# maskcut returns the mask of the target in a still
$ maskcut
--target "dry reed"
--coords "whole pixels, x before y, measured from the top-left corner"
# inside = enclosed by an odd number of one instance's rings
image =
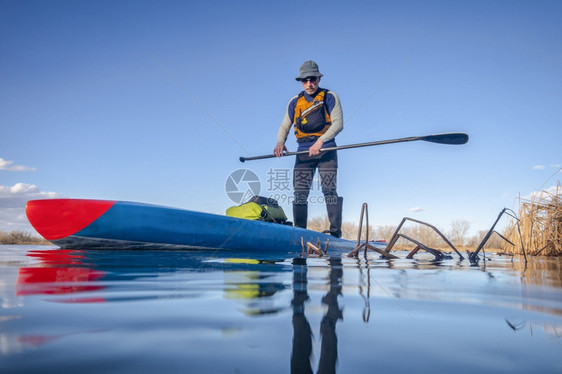
[[[44,239],[28,232],[20,231],[11,231],[9,232],[0,232],[0,245],[47,245],[52,244]]]
[[[562,255],[562,189],[559,181],[554,193],[543,191],[533,194],[529,200],[525,200],[521,199],[518,215],[519,221],[512,220],[506,229],[505,236],[516,245],[514,246],[507,244],[503,247],[506,253],[514,254],[552,256],[558,256]]]

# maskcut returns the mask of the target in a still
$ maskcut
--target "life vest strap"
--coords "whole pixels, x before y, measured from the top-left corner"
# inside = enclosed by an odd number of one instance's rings
[[[297,138],[297,143],[308,142],[316,141],[318,138],[319,140],[319,136],[307,136],[303,137]]]

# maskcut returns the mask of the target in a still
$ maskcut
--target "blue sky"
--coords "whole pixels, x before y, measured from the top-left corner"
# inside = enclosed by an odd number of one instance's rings
[[[36,198],[63,197],[137,201],[221,214],[234,203],[224,190],[229,174],[242,167],[253,171],[261,181],[261,195],[290,195],[290,190],[271,189],[271,174],[280,176],[294,164],[291,157],[240,163],[238,157],[271,153],[288,100],[301,89],[294,79],[303,60],[315,59],[324,75],[321,85],[338,93],[344,110],[344,131],[336,138],[339,145],[447,132],[467,132],[471,139],[465,146],[448,146],[419,142],[340,151],[339,193],[344,197],[344,221],[357,221],[363,201],[369,203],[370,221],[373,225],[397,224],[404,215],[425,220],[447,231],[453,220],[469,220],[473,232],[489,228],[502,208],[518,208],[517,197],[554,186],[560,178],[562,126],[562,1],[332,1],[327,0],[315,7],[298,1],[0,1],[0,230],[30,230],[24,215],[25,201]],[[324,204],[311,204],[311,216],[324,215]],[[295,151],[296,143],[291,136],[286,146]]]

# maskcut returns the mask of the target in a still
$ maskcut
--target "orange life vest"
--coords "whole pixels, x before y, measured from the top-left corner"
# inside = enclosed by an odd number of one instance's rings
[[[325,97],[327,94],[328,90],[322,89],[315,97],[312,102],[308,102],[304,96],[304,91],[299,94],[296,104],[293,121],[294,125],[294,131],[297,141],[311,140],[319,137],[325,133],[331,124],[331,119],[325,104]]]

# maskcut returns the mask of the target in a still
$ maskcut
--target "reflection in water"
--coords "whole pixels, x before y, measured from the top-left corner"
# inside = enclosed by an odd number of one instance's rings
[[[91,283],[100,280],[105,274],[104,272],[87,268],[79,267],[45,267],[41,268],[33,267],[28,268],[20,268],[17,281],[16,295],[20,296],[38,294],[66,294],[90,291],[103,290],[102,286]]]
[[[512,261],[514,269],[520,269],[522,282],[525,283],[540,285],[546,285],[559,288],[562,288],[562,261],[558,258],[554,258],[536,258],[526,263],[519,261]]]
[[[366,257],[362,257],[358,256],[356,260],[357,267],[360,275],[359,280],[359,293],[363,300],[365,305],[363,309],[362,316],[364,322],[369,322],[371,310],[370,307],[371,276],[370,272],[371,270],[370,263],[370,259]],[[362,263],[363,259],[365,263],[364,267]]]
[[[247,315],[252,316],[271,314],[275,314],[286,308],[276,304],[274,297],[277,293],[284,291],[286,287],[283,283],[275,278],[275,274],[269,269],[275,269],[276,261],[270,260],[261,260],[242,258],[226,258],[223,263],[229,267],[224,269],[224,290],[223,294],[226,299],[232,299],[236,300],[244,305],[242,312]]]
[[[291,359],[291,373],[312,373],[312,331],[305,314],[305,303],[309,298],[307,287],[308,283],[306,258],[294,258],[293,263],[293,299],[291,303],[293,307],[293,326],[294,332]],[[318,373],[335,373],[338,354],[336,328],[337,321],[344,318],[338,303],[338,296],[342,294],[342,280],[343,272],[341,258],[329,258],[329,285],[327,294],[322,299],[322,303],[328,307],[322,319],[320,328],[321,342],[320,358],[318,365]]]
[[[553,337],[558,339],[562,337],[562,325],[538,324],[524,320],[520,320],[505,318],[506,323],[510,329],[517,333],[521,333],[526,332],[532,336],[535,330],[539,331],[542,330],[545,334]]]
[[[60,295],[102,290],[104,287],[97,282],[104,278],[105,272],[84,265],[82,261],[84,257],[80,252],[68,250],[48,250],[46,251],[31,251],[26,255],[40,261],[41,266],[23,266],[18,269],[18,275],[16,285],[16,295],[20,296],[41,294],[50,295]],[[84,298],[79,300],[79,302],[103,302],[104,298]],[[70,303],[73,299],[67,299]]]
[[[305,303],[309,298],[307,287],[308,286],[306,258],[295,258],[293,261],[293,299],[291,302],[293,309],[293,315],[292,319],[294,332],[293,339],[291,361],[291,373],[312,373],[311,361],[312,351],[312,331],[309,323],[305,316]]]
[[[515,256],[501,255],[483,262],[479,265],[479,269],[490,273],[506,271],[513,271],[518,273],[521,280],[521,284],[524,284],[562,288],[562,259],[559,257],[530,257],[526,263],[521,257]]]
[[[11,368],[21,369],[20,363],[31,362],[27,357],[44,357],[32,369],[40,368],[41,363],[52,362],[51,349],[56,346],[64,354],[60,360],[93,361],[74,347],[87,345],[99,347],[92,352],[96,360],[110,363],[122,358],[107,346],[127,346],[132,341],[139,353],[129,361],[142,361],[154,351],[166,351],[168,358],[180,367],[187,361],[208,364],[209,351],[220,352],[221,361],[238,363],[215,372],[267,372],[256,368],[281,368],[277,372],[301,373],[335,373],[337,365],[342,372],[361,372],[375,363],[382,372],[394,372],[391,367],[396,364],[403,369],[395,372],[410,372],[415,369],[406,360],[396,361],[394,353],[400,349],[410,352],[412,361],[453,370],[462,362],[465,366],[459,373],[480,372],[488,366],[513,370],[512,357],[526,357],[518,373],[535,365],[549,369],[545,356],[562,365],[562,361],[550,352],[559,349],[562,326],[562,288],[559,259],[538,259],[523,268],[517,260],[509,257],[489,256],[476,267],[454,260],[437,262],[423,259],[384,260],[374,256],[355,258],[248,258],[249,254],[225,257],[212,252],[160,251],[82,251],[43,249],[15,255],[11,258],[0,257],[0,293],[0,368],[10,358]],[[419,350],[426,343],[441,352],[455,345],[460,356],[432,357]],[[489,351],[492,363],[464,360],[466,354],[478,354]],[[510,342],[509,349],[500,348],[505,340]],[[246,365],[245,355],[256,361]],[[528,348],[535,345],[542,347],[540,352]],[[343,322],[344,301],[347,315]]]
[[[323,297],[322,302],[328,306],[327,312],[322,320],[320,332],[322,337],[321,350],[321,355],[318,370],[319,373],[335,373],[335,369],[338,355],[337,347],[336,324],[339,319],[343,319],[342,311],[339,307],[338,302],[338,296],[341,295],[342,285],[342,278],[343,274],[341,258],[330,258],[329,263],[330,268],[329,285],[329,292]]]

